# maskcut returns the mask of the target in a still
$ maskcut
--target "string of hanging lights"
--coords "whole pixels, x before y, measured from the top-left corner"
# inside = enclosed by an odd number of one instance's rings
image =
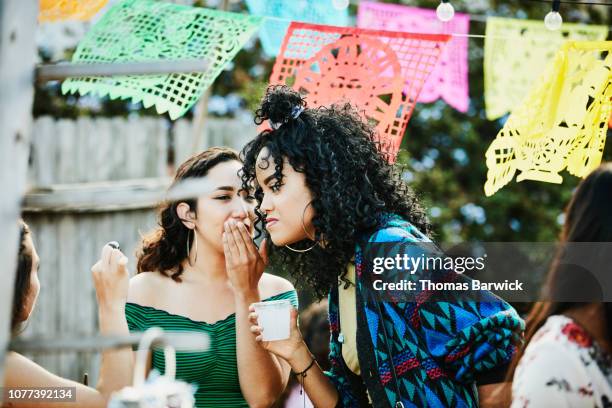
[[[554,0],[552,4],[552,10],[545,16],[544,23],[547,28],[552,31],[559,30],[561,27],[563,20],[561,14],[559,13],[560,5],[560,0]]]
[[[559,30],[563,24],[563,19],[560,13],[560,7],[561,3],[570,4],[591,5],[608,6],[612,6],[612,2],[577,1],[569,0],[529,0],[534,1],[552,3],[552,10],[544,17],[544,23],[547,28],[552,31]],[[450,0],[441,0],[436,10],[436,15],[440,21],[445,22],[452,20],[455,12]]]
[[[454,16],[455,12],[454,8],[449,0],[441,0],[441,2],[436,9],[436,13],[437,17],[440,21],[445,22],[452,20]]]
[[[533,1],[551,3],[552,7],[550,12],[546,14],[544,21],[545,27],[552,31],[555,31],[561,28],[563,21],[562,15],[560,13],[560,7],[561,3],[567,4],[582,5],[612,6],[612,1],[604,2],[600,1],[568,0],[528,0]],[[451,0],[440,0],[440,4],[436,7],[436,14],[438,19],[443,22],[447,22],[453,19],[455,12],[454,8],[450,1]],[[351,0],[332,0],[332,6],[338,10],[342,10],[347,8],[351,2]]]

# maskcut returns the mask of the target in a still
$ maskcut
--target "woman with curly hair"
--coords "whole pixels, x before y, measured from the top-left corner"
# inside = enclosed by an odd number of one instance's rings
[[[141,331],[156,326],[168,331],[190,331],[207,334],[210,341],[209,349],[204,351],[176,353],[176,377],[197,386],[195,401],[197,407],[269,407],[281,394],[287,383],[290,370],[288,364],[260,347],[249,332],[248,307],[252,302],[287,299],[297,306],[297,295],[292,285],[287,280],[264,272],[266,264],[265,244],[259,252],[251,238],[254,201],[248,189],[243,189],[238,174],[242,164],[237,151],[227,148],[210,148],[189,158],[178,168],[173,185],[187,180],[198,179],[211,185],[209,190],[193,199],[164,202],[159,209],[159,226],[144,238],[137,265],[138,274],[131,279],[126,314],[130,331]],[[154,351],[148,367],[164,372],[164,357],[161,351]]]
[[[270,252],[300,283],[314,289],[320,296],[329,293],[329,313],[331,332],[330,351],[331,371],[323,373],[297,331],[296,312],[292,314],[292,330],[289,340],[262,343],[256,315],[251,307],[252,331],[263,347],[287,361],[297,374],[315,407],[404,406],[478,406],[477,386],[492,383],[503,377],[503,368],[512,357],[524,323],[509,305],[489,293],[485,303],[465,302],[447,295],[444,301],[395,301],[379,298],[367,285],[373,274],[363,256],[376,250],[376,244],[387,243],[385,257],[405,254],[409,244],[429,243],[430,225],[414,193],[402,180],[395,168],[380,155],[373,130],[349,105],[310,109],[298,93],[286,87],[270,87],[257,113],[257,123],[270,122],[271,128],[261,133],[243,149],[243,188],[255,186],[256,212],[272,242]],[[414,245],[410,256],[427,255],[427,245]],[[428,276],[429,271],[419,270],[413,277]]]

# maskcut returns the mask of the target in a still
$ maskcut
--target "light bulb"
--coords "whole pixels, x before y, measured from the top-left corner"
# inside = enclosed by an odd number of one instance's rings
[[[451,20],[454,16],[455,11],[451,3],[443,0],[438,6],[436,10],[436,14],[438,19],[443,22],[447,22]]]
[[[332,4],[334,8],[338,10],[342,10],[346,9],[349,5],[349,0],[332,0]]]
[[[561,14],[557,11],[551,11],[545,16],[544,23],[547,29],[553,31],[559,30],[561,27],[563,20]]]

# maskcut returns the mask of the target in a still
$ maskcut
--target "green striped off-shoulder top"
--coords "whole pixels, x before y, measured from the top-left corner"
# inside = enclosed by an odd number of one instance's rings
[[[234,408],[249,407],[241,392],[239,382],[236,351],[235,313],[230,315],[224,319],[213,323],[209,323],[193,320],[185,316],[172,314],[154,307],[144,306],[133,303],[126,303],[126,317],[130,332],[143,331],[151,327],[159,327],[168,331],[188,331],[203,332],[209,335],[210,347],[206,352],[176,352],[176,377],[186,382],[191,383],[198,387],[195,395],[196,407]],[[296,290],[291,290],[268,298],[263,301],[289,299],[294,307],[298,308],[298,300]],[[152,367],[162,373],[166,372],[163,351],[155,350],[152,357]]]

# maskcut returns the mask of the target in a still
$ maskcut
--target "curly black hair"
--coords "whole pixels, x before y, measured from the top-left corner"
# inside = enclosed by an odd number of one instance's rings
[[[344,277],[348,264],[354,256],[356,242],[367,233],[372,232],[380,225],[382,213],[399,214],[425,234],[430,234],[430,224],[412,189],[402,180],[399,169],[388,163],[380,152],[373,128],[361,118],[356,110],[349,104],[309,109],[299,93],[285,86],[271,86],[267,90],[255,119],[257,125],[269,120],[275,129],[264,130],[242,149],[243,168],[241,174],[244,189],[254,186],[257,204],[255,211],[261,226],[265,221],[265,215],[260,210],[263,194],[261,187],[257,185],[255,168],[258,155],[266,147],[270,154],[259,166],[267,166],[273,161],[277,183],[282,183],[283,160],[286,159],[295,170],[304,174],[307,185],[313,196],[312,204],[315,214],[313,220],[317,240],[324,238],[325,246],[315,246],[310,252],[296,253],[282,247],[269,247],[271,261],[276,261],[292,274],[298,284],[312,288],[319,297],[323,296]],[[306,240],[291,246],[298,248],[313,245]],[[298,117],[299,108],[305,108]],[[263,232],[258,228],[258,236]]]

